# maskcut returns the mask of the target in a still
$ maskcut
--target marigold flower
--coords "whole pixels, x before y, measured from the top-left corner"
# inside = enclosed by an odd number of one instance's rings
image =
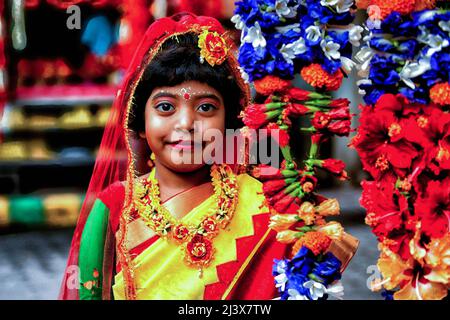
[[[409,14],[415,10],[416,0],[388,0],[390,1],[382,0],[373,0],[371,5],[376,6],[381,10],[379,12],[381,20],[385,19],[389,15],[394,11],[398,12],[403,15]]]
[[[291,81],[289,80],[285,80],[275,76],[271,75],[268,75],[263,78],[258,80],[254,80],[254,86],[256,91],[261,94],[267,96],[273,93],[278,92],[282,92],[286,90],[290,87],[291,83]]]
[[[450,85],[447,81],[443,83],[439,83],[433,86],[430,90],[430,97],[433,102],[439,105],[449,105],[450,103]]]
[[[416,0],[415,9],[415,11],[421,11],[427,9],[431,9],[435,8],[436,4],[436,0]]]
[[[278,232],[286,230],[299,221],[299,219],[297,215],[293,214],[278,214],[276,215],[275,215],[270,218],[269,227],[270,228]]]
[[[320,64],[315,63],[305,67],[301,71],[301,76],[307,83],[316,88],[324,88],[328,91],[333,91],[338,89],[341,85],[343,78],[343,73],[339,70],[332,75],[325,71]]]
[[[304,246],[311,250],[315,255],[321,254],[327,250],[331,243],[332,239],[325,234],[321,232],[315,231],[310,231],[300,238],[294,245],[292,250],[292,254],[295,255],[302,246]]]

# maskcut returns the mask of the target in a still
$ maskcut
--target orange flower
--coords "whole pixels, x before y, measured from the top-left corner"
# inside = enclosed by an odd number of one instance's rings
[[[308,232],[295,243],[292,250],[292,255],[295,255],[301,247],[305,246],[309,249],[316,255],[317,255],[326,251],[330,245],[332,240],[328,236],[321,232],[315,231]]]
[[[226,59],[229,49],[223,37],[216,32],[211,32],[205,29],[199,36],[198,45],[200,49],[200,53],[201,59],[205,60],[212,66],[219,65],[223,63]]]
[[[287,90],[290,86],[291,81],[282,79],[278,77],[270,75],[268,75],[261,79],[257,80],[254,81],[254,86],[256,91],[261,94],[267,96],[275,92],[281,92]]]
[[[381,283],[387,290],[392,290],[400,286],[400,290],[394,293],[394,299],[399,300],[439,300],[443,298],[447,295],[448,274],[448,267],[444,271],[440,268],[445,265],[445,259],[448,263],[448,253],[439,260],[439,264],[435,266],[427,264],[421,265],[411,257],[408,261],[403,261],[400,256],[390,250],[382,244],[379,244],[382,252],[377,265],[384,279]],[[436,250],[437,256],[442,256],[444,252],[448,252],[448,238],[442,243],[434,243],[432,247]]]
[[[304,221],[306,225],[311,225],[315,223],[316,217],[314,205],[311,203],[306,201],[302,203],[302,204],[298,210],[298,217]]]
[[[388,0],[390,1],[384,0],[373,0],[371,5],[379,7],[380,11],[380,15],[381,21],[393,12],[396,11],[403,15],[409,14],[415,10],[416,0]]]
[[[332,75],[325,71],[320,64],[315,63],[305,67],[301,71],[301,76],[307,83],[316,88],[324,88],[328,91],[338,90],[343,80],[343,73],[339,70]]]
[[[371,0],[356,0],[356,5],[358,9],[364,9],[364,10],[368,8],[371,3]]]
[[[442,238],[434,239],[428,244],[426,246],[428,250],[426,255],[424,259],[427,266],[431,267],[431,272],[424,277],[431,281],[446,284],[450,283],[450,234],[448,234]]]
[[[436,4],[436,0],[416,0],[415,9],[415,11],[421,11],[427,9],[431,9],[435,8]]]
[[[449,105],[450,103],[450,85],[447,81],[443,83],[439,83],[433,86],[430,90],[430,97],[433,102],[440,105]]]

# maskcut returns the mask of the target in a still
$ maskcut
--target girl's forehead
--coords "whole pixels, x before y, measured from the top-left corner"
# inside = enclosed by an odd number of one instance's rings
[[[221,100],[222,98],[221,94],[214,88],[205,83],[197,81],[187,81],[180,84],[173,86],[168,86],[158,87],[154,89],[150,97],[152,99],[165,95],[172,96],[185,99],[189,99],[198,97],[211,96],[211,97],[215,96]]]

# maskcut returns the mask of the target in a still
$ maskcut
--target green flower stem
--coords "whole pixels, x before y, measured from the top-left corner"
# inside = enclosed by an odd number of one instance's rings
[[[281,150],[282,154],[286,161],[291,162],[293,162],[293,158],[291,152],[289,144],[288,146],[282,147]]]
[[[325,100],[314,100],[306,101],[305,104],[307,106],[312,105],[310,106],[326,107],[330,105],[331,101],[332,100],[327,99]]]
[[[307,132],[315,133],[316,131],[316,129],[312,126],[308,128],[301,127],[300,130],[300,131]]]
[[[300,182],[296,182],[291,184],[285,189],[284,193],[289,194],[293,191],[300,187]]]
[[[286,103],[282,102],[271,102],[273,103],[269,103],[265,104],[266,108],[266,112],[268,111],[277,110],[275,109],[280,109],[286,105]]]

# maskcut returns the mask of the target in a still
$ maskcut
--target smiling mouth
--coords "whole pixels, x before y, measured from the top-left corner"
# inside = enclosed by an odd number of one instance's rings
[[[203,144],[194,142],[194,140],[179,140],[175,141],[169,142],[167,144],[171,147],[176,149],[189,150],[194,150],[194,148],[198,149],[202,149],[203,148]]]

